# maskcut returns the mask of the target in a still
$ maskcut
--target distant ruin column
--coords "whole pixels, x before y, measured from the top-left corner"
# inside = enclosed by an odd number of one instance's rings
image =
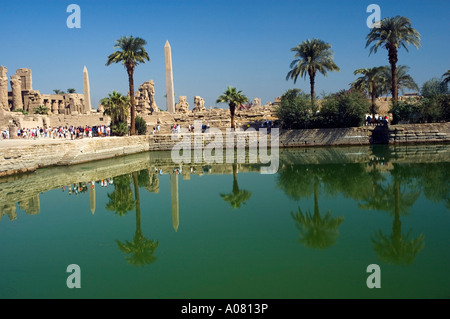
[[[166,92],[167,110],[170,114],[175,112],[174,90],[173,77],[172,65],[171,48],[168,40],[167,40],[164,48],[165,56],[165,62],[166,84]]]
[[[51,113],[54,114],[58,114],[58,101],[56,100],[52,100],[51,103]]]
[[[19,75],[12,75],[11,78],[10,82],[12,90],[12,110],[23,109],[22,92],[22,90],[21,79]]]
[[[8,110],[9,112],[8,99],[8,83],[7,72],[7,68],[3,66],[0,66],[0,109]]]
[[[84,109],[83,113],[90,113],[91,109],[90,89],[89,78],[88,72],[86,66],[84,66],[83,73],[83,77],[84,97]]]

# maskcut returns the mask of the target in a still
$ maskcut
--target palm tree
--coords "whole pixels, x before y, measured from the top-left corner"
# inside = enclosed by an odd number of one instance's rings
[[[76,93],[76,89],[72,88],[68,88],[70,89],[67,89],[67,93],[71,94]]]
[[[55,89],[52,91],[56,94],[60,95],[65,94],[65,92],[59,89]]]
[[[372,52],[376,53],[379,47],[383,46],[387,49],[389,62],[391,68],[392,88],[394,102],[397,103],[398,101],[397,74],[398,50],[401,45],[408,53],[408,49],[406,45],[413,44],[417,49],[420,45],[420,33],[412,27],[409,18],[400,16],[397,16],[392,18],[388,17],[382,20],[379,27],[373,27],[367,36],[366,48],[373,43],[370,49],[369,56]]]
[[[104,115],[107,115],[111,117],[111,126],[120,123],[127,123],[127,118],[129,114],[129,110],[130,98],[119,93],[115,91],[111,92],[113,93],[109,93],[107,98],[103,98],[99,103],[104,106]]]
[[[358,69],[354,71],[354,75],[361,74],[362,76],[358,78],[353,82],[351,83],[351,87],[360,90],[364,90],[368,93],[371,98],[371,112],[373,117],[375,117],[376,109],[376,104],[375,99],[382,95],[382,83],[386,80],[382,77],[385,75],[381,72],[383,69],[383,67],[374,67],[372,68],[368,68]]]
[[[246,190],[240,190],[238,185],[237,178],[237,168],[236,164],[233,164],[233,186],[232,193],[226,194],[220,194],[223,200],[227,202],[231,205],[233,209],[240,208],[242,204],[243,204],[251,197],[252,193]]]
[[[321,73],[326,77],[328,71],[340,71],[340,70],[333,60],[333,52],[331,49],[331,45],[319,39],[314,39],[310,40],[308,39],[295,47],[291,48],[291,52],[295,52],[294,59],[290,65],[291,69],[286,76],[286,80],[293,79],[295,85],[298,76],[306,78],[309,74],[311,91],[311,101],[313,104],[315,97],[315,77],[317,72]]]
[[[406,89],[419,91],[419,87],[412,77],[409,73],[408,75],[409,67],[405,65],[399,65],[397,68],[397,89],[401,91],[403,95],[405,89]],[[385,81],[382,87],[382,94],[386,94],[389,92],[394,96],[392,89],[392,74],[388,66],[384,66],[381,71],[382,75],[382,79]]]
[[[450,70],[448,70],[442,75],[443,79],[443,83],[448,84],[450,81]]]
[[[139,63],[145,63],[146,60],[151,61],[144,47],[148,43],[143,39],[138,37],[134,38],[133,36],[126,37],[122,36],[119,40],[116,40],[116,45],[113,47],[119,49],[119,50],[109,55],[106,65],[121,62],[127,70],[129,82],[129,94],[131,102],[131,124],[130,135],[135,135],[135,111],[134,80],[134,70]]]
[[[241,93],[243,92],[241,91],[236,89],[236,88],[228,86],[226,91],[221,95],[217,99],[216,103],[228,103],[230,111],[231,119],[231,128],[235,130],[235,112],[236,106],[238,106],[248,101],[247,97]]]
[[[138,172],[132,172],[133,179],[134,191],[135,196],[136,210],[136,229],[134,238],[132,242],[126,241],[123,243],[117,240],[115,240],[120,250],[127,254],[133,254],[125,259],[130,263],[135,266],[144,266],[147,264],[153,263],[157,259],[154,255],[155,251],[158,246],[158,241],[152,240],[147,239],[143,234],[141,228],[141,223],[140,216],[141,212],[140,208],[139,179]]]

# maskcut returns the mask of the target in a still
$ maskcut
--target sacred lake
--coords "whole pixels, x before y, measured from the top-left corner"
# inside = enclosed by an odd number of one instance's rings
[[[197,164],[179,165],[172,163],[170,152],[149,152],[71,166],[43,168],[29,174],[0,178],[0,299],[32,298],[142,298],[161,299],[232,298],[236,299],[407,298],[450,298],[450,249],[450,144],[427,145],[387,145],[280,149],[278,171],[273,174],[261,174],[262,163]],[[369,265],[379,265],[378,281],[381,288],[369,288]],[[69,265],[78,265],[78,288],[69,288],[72,274]]]

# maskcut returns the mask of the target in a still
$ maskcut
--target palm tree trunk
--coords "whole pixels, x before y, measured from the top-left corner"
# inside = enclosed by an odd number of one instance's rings
[[[375,110],[376,106],[375,101],[375,85],[372,80],[371,87],[371,108],[372,118],[375,118]]]
[[[392,97],[395,103],[399,102],[398,101],[397,70],[396,63],[398,62],[398,58],[397,49],[394,45],[390,44],[387,44],[389,58],[389,62],[391,67],[392,89]]]
[[[231,128],[234,129],[235,129],[235,104],[230,104],[229,106],[230,110],[231,120]]]
[[[133,172],[132,174],[133,178],[134,189],[136,205],[136,234],[140,234],[139,235],[142,233],[141,229],[140,212],[141,214],[140,205],[140,197],[139,192],[138,177],[137,172]]]
[[[312,105],[314,103],[315,95],[315,74],[313,73],[311,73],[309,74],[310,78],[310,83],[311,97],[311,101]]]
[[[131,105],[131,110],[130,112],[131,120],[130,127],[131,125],[130,131],[130,135],[135,135],[135,99],[134,86],[133,69],[129,68],[128,70],[127,68],[129,80],[129,90]]]
[[[393,231],[392,236],[397,239],[397,242],[401,237],[401,231],[400,210],[400,200],[401,196],[400,183],[394,176],[394,197],[395,201],[394,205],[394,214]]]
[[[319,185],[319,181],[317,176],[315,176],[314,179],[314,217],[317,218],[320,216],[319,210],[318,199]]]
[[[237,178],[237,164],[235,163],[233,163],[233,194],[235,194],[239,193],[239,188]]]

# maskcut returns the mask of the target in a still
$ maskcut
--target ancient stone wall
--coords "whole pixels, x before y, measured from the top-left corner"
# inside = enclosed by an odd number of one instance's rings
[[[438,123],[416,124],[395,125],[389,127],[388,132],[389,144],[407,143],[412,143],[435,142],[437,143],[450,141],[450,122],[445,123]]]

